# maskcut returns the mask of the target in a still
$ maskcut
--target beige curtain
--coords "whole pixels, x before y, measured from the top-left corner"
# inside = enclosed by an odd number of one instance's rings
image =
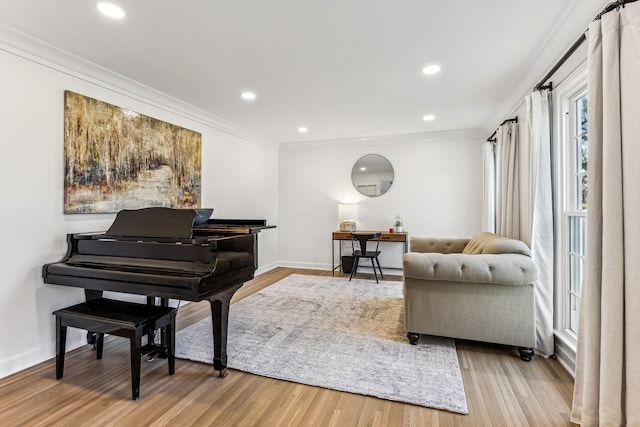
[[[483,226],[483,231],[488,232],[495,232],[495,193],[496,189],[495,170],[495,155],[494,151],[495,147],[495,143],[491,141],[488,141],[483,144],[483,216],[482,220]]]
[[[519,168],[518,145],[518,123],[507,123],[499,127],[496,132],[496,233],[511,238],[520,239],[520,207]]]
[[[635,2],[617,11],[607,13],[590,25],[588,32],[588,128],[589,144],[587,222],[587,251],[580,309],[575,385],[571,420],[584,426],[640,426],[640,250],[640,2]]]
[[[534,92],[525,98],[526,112],[524,134],[521,143],[521,148],[527,155],[523,158],[521,176],[522,195],[521,216],[521,240],[530,245],[533,259],[539,269],[539,273],[535,288],[536,324],[536,350],[546,355],[554,354],[553,311],[554,285],[554,235],[552,191],[549,93],[547,89]]]
[[[508,123],[499,127],[496,133],[495,159],[496,187],[496,233],[525,242],[532,249],[532,256],[540,271],[539,278],[535,286],[536,322],[536,350],[539,354],[550,355],[554,353],[553,316],[553,298],[554,246],[550,143],[549,91],[544,90],[535,92],[525,98],[526,113],[523,137],[519,140],[520,133],[518,123]],[[485,151],[485,163],[489,160]],[[485,204],[488,197],[485,191]]]

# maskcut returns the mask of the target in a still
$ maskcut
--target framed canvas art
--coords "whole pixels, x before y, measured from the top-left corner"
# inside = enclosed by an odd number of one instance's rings
[[[196,132],[113,105],[69,91],[65,91],[64,102],[64,213],[113,213],[121,210],[155,206],[178,208],[199,208],[201,199],[201,134]]]

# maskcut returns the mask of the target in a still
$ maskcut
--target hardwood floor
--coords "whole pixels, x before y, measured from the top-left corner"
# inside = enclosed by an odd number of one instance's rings
[[[142,426],[279,426],[284,425],[343,426],[571,426],[569,419],[573,386],[573,380],[557,361],[536,356],[528,363],[520,360],[515,350],[509,347],[462,341],[455,341],[470,413],[464,415],[266,378],[231,370],[226,378],[218,378],[209,365],[177,359],[175,376],[168,376],[166,359],[143,362],[140,401],[131,401],[128,340],[117,337],[108,337],[105,343],[104,358],[97,362],[92,346],[88,345],[67,353],[64,379],[56,380],[54,359],[0,380],[0,426],[81,426],[85,425]],[[326,271],[277,268],[258,277],[239,290],[233,300],[243,298],[293,273],[323,275],[332,275]],[[178,311],[178,329],[209,315],[209,306],[206,302],[187,304]],[[398,276],[384,278],[400,280]]]

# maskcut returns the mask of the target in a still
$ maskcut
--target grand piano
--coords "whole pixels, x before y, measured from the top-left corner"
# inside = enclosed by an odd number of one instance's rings
[[[206,223],[194,226],[195,210],[154,207],[135,210],[120,210],[109,230],[101,233],[80,233],[67,235],[67,252],[62,260],[44,265],[42,271],[44,283],[84,288],[87,300],[98,298],[106,291],[145,295],[149,304],[155,304],[158,297],[162,305],[167,305],[169,299],[193,301],[210,300],[214,346],[213,368],[223,377],[227,375],[227,330],[230,301],[235,292],[248,280],[252,279],[257,268],[257,232],[270,227],[264,220],[217,220],[209,219]]]

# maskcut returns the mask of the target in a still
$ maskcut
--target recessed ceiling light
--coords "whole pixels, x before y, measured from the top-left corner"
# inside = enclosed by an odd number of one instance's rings
[[[102,2],[97,4],[97,7],[100,12],[109,17],[116,19],[120,19],[124,18],[125,14],[124,10],[118,6],[114,5],[114,4]]]
[[[425,115],[424,117],[423,115],[423,120],[426,121],[431,121],[435,119],[435,116],[433,115]]]
[[[360,171],[366,171],[366,167],[360,167]]]
[[[439,72],[441,68],[439,65],[434,65],[436,64],[433,65],[425,66],[422,71],[423,73],[427,75],[431,75],[435,74]]]
[[[256,99],[256,94],[252,92],[250,92],[246,91],[248,92],[243,92],[241,95],[242,98],[246,100],[252,100]]]
[[[299,127],[298,128],[298,132],[302,133],[306,133],[308,130],[308,128],[303,126]]]

